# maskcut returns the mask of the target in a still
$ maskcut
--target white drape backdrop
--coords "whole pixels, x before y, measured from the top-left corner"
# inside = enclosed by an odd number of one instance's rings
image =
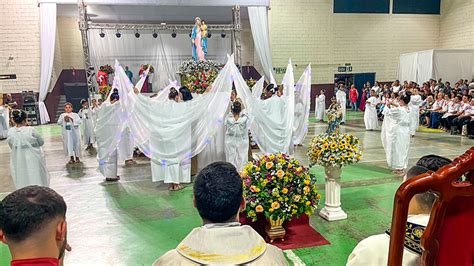
[[[42,125],[50,122],[50,118],[47,110],[44,101],[48,92],[51,79],[54,57],[56,30],[56,14],[57,12],[56,3],[40,3],[40,38],[41,60],[40,79],[39,98],[38,109],[39,107],[40,121]]]
[[[263,6],[257,6],[253,7],[248,7],[249,19],[253,38],[255,49],[262,65],[265,77],[271,77],[273,70],[272,59],[271,54],[269,37],[268,20],[267,7]]]
[[[91,58],[91,62],[97,71],[100,66],[107,64],[114,66],[115,59],[119,60],[123,67],[129,66],[129,70],[133,72],[133,83],[137,82],[139,78],[138,71],[141,64],[150,64],[154,67],[155,72],[149,80],[153,85],[153,92],[165,87],[169,84],[169,80],[180,80],[176,73],[178,66],[184,61],[192,58],[191,40],[188,34],[177,34],[177,38],[172,38],[170,33],[159,33],[156,39],[152,37],[152,31],[140,31],[141,37],[136,39],[134,31],[121,31],[121,38],[117,38],[114,30],[104,30],[105,35],[104,39],[99,36],[100,30],[90,30],[89,34]],[[215,33],[211,38],[208,38],[208,53],[207,58],[221,63],[226,63],[226,55],[231,53],[231,41],[229,33],[224,39],[219,34]]]

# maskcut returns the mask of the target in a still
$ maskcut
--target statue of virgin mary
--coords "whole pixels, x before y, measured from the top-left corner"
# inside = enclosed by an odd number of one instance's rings
[[[195,19],[195,24],[193,28],[191,37],[192,41],[192,52],[193,58],[196,62],[201,61],[206,61],[205,56],[205,54],[202,47],[202,37],[201,24],[201,20],[198,16]]]

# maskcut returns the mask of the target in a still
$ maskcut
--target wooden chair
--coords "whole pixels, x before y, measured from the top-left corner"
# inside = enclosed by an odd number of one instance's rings
[[[390,238],[389,259],[388,266],[395,266],[402,265],[402,260],[404,249],[404,242],[407,218],[408,206],[411,199],[417,194],[430,191],[436,193],[439,197],[434,204],[427,227],[424,232],[421,240],[423,265],[453,265],[457,266],[474,265],[474,146],[448,165],[435,172],[431,172],[409,179],[400,186],[395,195]],[[463,175],[467,178],[465,182],[458,182],[459,178]]]

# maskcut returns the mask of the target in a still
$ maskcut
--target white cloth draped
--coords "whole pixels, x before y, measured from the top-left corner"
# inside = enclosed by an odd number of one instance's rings
[[[311,84],[311,79],[312,75],[311,68],[309,64],[296,84],[295,89],[295,98],[294,121],[294,130],[293,134],[294,138],[294,144],[302,144],[308,130],[308,122],[310,111]]]
[[[263,92],[264,81],[264,77],[262,76],[254,85],[252,88],[252,95],[257,99],[261,99],[261,96]]]
[[[123,67],[129,66],[129,70],[133,73],[133,84],[140,78],[138,72],[141,64],[150,64],[154,67],[155,73],[150,75],[149,82],[152,83],[153,91],[156,92],[169,84],[169,80],[180,80],[176,72],[183,61],[191,59],[191,41],[188,34],[177,34],[177,38],[172,38],[170,33],[159,34],[156,39],[152,37],[152,31],[140,31],[141,37],[136,39],[134,31],[121,31],[121,39],[115,36],[116,30],[104,30],[105,34],[104,38],[99,37],[100,29],[89,30],[89,41],[92,63],[97,71],[100,66],[107,64],[114,65],[116,59],[118,59]],[[212,38],[208,38],[208,54],[205,58],[219,62],[225,62],[226,58],[226,54],[230,53],[231,41],[229,37],[224,38],[218,37],[216,33]]]
[[[252,135],[263,153],[276,153],[280,152],[287,153],[291,153],[293,148],[293,135],[294,113],[295,100],[294,91],[294,81],[292,64],[290,59],[287,67],[287,71],[283,79],[284,92],[281,98],[275,95],[266,100],[260,100],[255,98],[250,91],[245,81],[234,64],[232,65],[233,71],[234,82],[237,93],[243,101],[251,121],[250,127]]]
[[[9,130],[8,135],[8,143],[11,149],[10,162],[11,173],[16,189],[19,189],[30,185],[49,186],[49,175],[46,166],[44,155],[42,148],[44,141],[43,139],[33,127],[25,126],[23,127],[14,127]]]
[[[406,169],[408,164],[408,155],[410,144],[410,115],[407,107],[396,107],[390,108],[386,107],[384,110],[385,115],[384,118],[384,123],[382,133],[382,143],[385,149],[387,164],[393,169]]]
[[[57,12],[56,3],[40,3],[40,38],[41,60],[40,77],[39,100],[38,105],[41,124],[45,124],[50,122],[50,118],[47,110],[44,101],[48,92],[52,73],[54,57],[56,33],[56,14]]]
[[[271,70],[273,69],[269,38],[268,19],[267,7],[261,6],[249,6],[248,8],[249,18],[255,49],[262,65],[265,76],[270,78],[273,71]]]
[[[9,123],[10,119],[9,118],[9,109],[4,106],[1,106],[0,104],[0,139],[4,139],[8,137]]]
[[[376,107],[379,102],[379,98],[373,96],[366,100],[366,107],[364,115],[364,123],[367,130],[373,130],[377,129],[378,125],[378,122],[377,111]]]

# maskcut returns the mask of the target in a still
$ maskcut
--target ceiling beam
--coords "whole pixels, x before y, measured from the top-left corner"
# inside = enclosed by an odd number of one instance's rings
[[[124,5],[147,6],[210,6],[208,7],[217,6],[233,6],[237,5],[244,6],[269,6],[271,0],[221,0],[217,1],[215,0],[85,0],[85,4],[96,5]],[[38,4],[45,3],[70,4],[77,4],[77,0],[38,0]]]

